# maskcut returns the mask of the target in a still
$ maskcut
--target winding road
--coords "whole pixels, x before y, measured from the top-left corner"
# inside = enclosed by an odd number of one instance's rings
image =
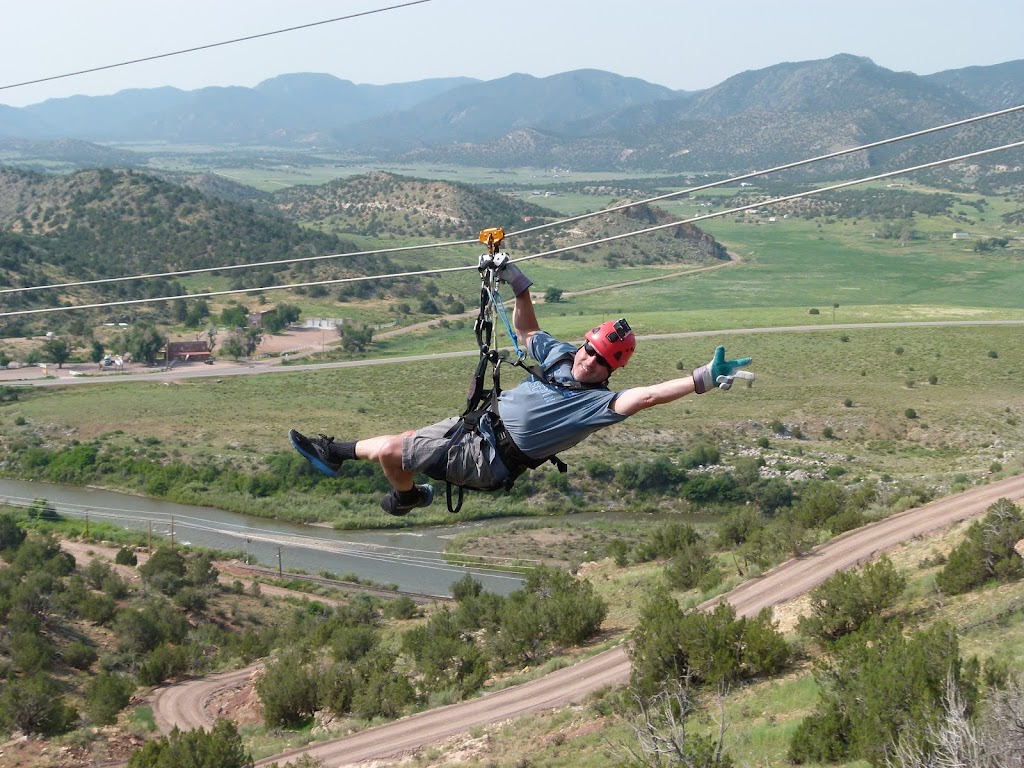
[[[340,768],[367,761],[394,758],[482,726],[578,702],[602,687],[628,684],[631,663],[624,648],[619,645],[572,666],[555,671],[539,679],[459,703],[427,711],[336,740],[289,751],[257,761],[256,766],[266,766],[275,761],[284,766],[306,754],[323,761],[326,768]],[[753,616],[764,608],[781,604],[808,592],[837,571],[857,566],[879,553],[915,537],[939,531],[952,524],[979,516],[998,499],[1024,500],[1024,474],[975,488],[898,514],[836,538],[741,585],[726,594],[701,606],[706,608],[726,599],[741,616]],[[262,665],[256,664],[244,669],[157,689],[152,702],[156,722],[164,733],[176,725],[183,730],[211,726],[215,720],[208,703],[226,689],[243,687]]]

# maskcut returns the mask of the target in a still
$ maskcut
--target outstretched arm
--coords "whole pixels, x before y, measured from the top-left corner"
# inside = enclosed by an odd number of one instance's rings
[[[529,288],[533,285],[531,280],[523,274],[519,267],[509,261],[507,254],[498,254],[498,259],[504,258],[498,269],[498,276],[500,280],[509,284],[515,295],[515,303],[513,315],[513,324],[520,341],[524,346],[528,343],[530,338],[540,330],[536,316]]]
[[[694,370],[690,376],[674,379],[657,384],[627,389],[620,393],[613,402],[612,410],[619,414],[628,416],[650,407],[674,401],[692,393],[702,394],[716,388],[727,390],[731,387],[735,379],[754,380],[754,373],[739,370],[752,362],[751,358],[743,358],[735,360],[725,360],[725,348],[719,345],[711,362]]]

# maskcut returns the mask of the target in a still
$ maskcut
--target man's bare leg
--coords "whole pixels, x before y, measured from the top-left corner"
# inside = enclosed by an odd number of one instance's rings
[[[411,436],[415,433],[411,430],[398,435],[387,435],[356,441],[356,458],[378,462],[390,484],[398,491],[408,491],[412,489],[414,484],[414,473],[402,468],[402,442],[405,437]]]

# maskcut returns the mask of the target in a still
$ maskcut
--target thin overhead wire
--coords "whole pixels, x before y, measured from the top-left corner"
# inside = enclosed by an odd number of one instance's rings
[[[50,289],[54,290],[146,279],[169,278],[190,275],[274,266],[303,263],[342,258],[351,258],[370,255],[381,255],[411,251],[462,246],[479,243],[478,238],[463,240],[353,252],[319,255],[315,256],[212,267],[129,276],[124,276],[37,286],[8,288],[0,289],[0,295],[10,293],[37,291]]]
[[[429,2],[433,0],[409,0],[411,1],[394,5],[351,14],[334,18],[221,41],[105,65],[0,86],[0,90],[5,90],[93,73],[196,52],[282,34],[395,10]]]
[[[490,572],[508,572],[509,567],[530,568],[540,565],[540,560],[486,555],[477,556],[447,555],[431,550],[330,539],[299,533],[286,533],[263,528],[225,523],[211,524],[203,518],[186,515],[169,515],[138,510],[48,501],[49,505],[59,513],[75,517],[117,523],[144,520],[162,527],[203,532],[241,540],[258,541],[275,545],[296,547],[380,562],[400,562],[411,566],[447,570],[444,566],[460,567],[471,566],[475,569]],[[31,508],[38,500],[25,497],[10,496],[0,499],[1,503],[20,508]]]
[[[615,212],[639,205],[649,204],[713,188],[735,184],[746,180],[781,172],[914,138],[1018,112],[1024,110],[1024,105],[1018,105],[886,139],[720,180],[567,218],[508,233],[506,239],[556,227]],[[475,239],[345,253],[332,254],[231,265],[106,278],[36,286],[1,288],[0,294],[64,289],[145,279],[170,278],[190,275],[302,263],[370,255],[380,255],[438,248],[463,246],[478,243]]]
[[[1024,140],[934,161],[799,193],[770,199],[682,220],[598,239],[536,254],[513,260],[519,262],[572,251],[592,246],[732,214],[755,208],[760,208],[858,185],[963,161],[1002,151],[1024,147]],[[239,289],[235,289],[160,297],[76,305],[68,307],[53,307],[1,312],[0,317],[48,313],[81,309],[96,309],[184,299],[205,298],[251,292],[255,290],[270,291],[376,280],[448,273],[478,269],[474,265],[345,278]]]

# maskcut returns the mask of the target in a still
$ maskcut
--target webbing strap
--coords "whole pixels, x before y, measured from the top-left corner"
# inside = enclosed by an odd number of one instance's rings
[[[458,491],[457,501],[453,507],[453,487],[452,483],[446,481],[446,497],[447,507],[450,513],[454,514],[459,512],[462,507],[464,499],[464,488],[461,486],[454,486]]]
[[[496,313],[503,323],[516,353],[517,360],[521,360],[525,358],[526,354],[518,345],[518,338],[512,327],[508,317],[506,309],[497,289],[489,289],[491,303],[494,308]]]

